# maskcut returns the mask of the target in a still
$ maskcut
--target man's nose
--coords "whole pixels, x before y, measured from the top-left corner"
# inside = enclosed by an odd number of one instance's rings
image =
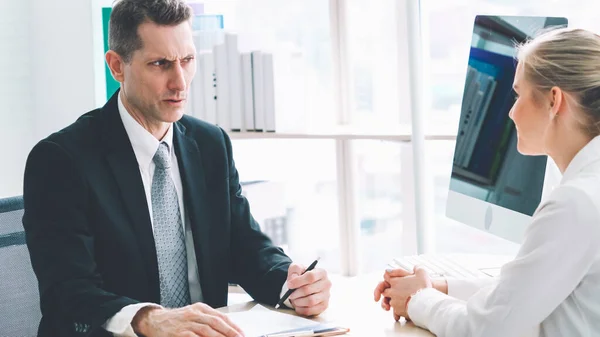
[[[168,89],[174,91],[185,91],[187,87],[184,70],[180,63],[175,63],[173,66],[168,85]]]

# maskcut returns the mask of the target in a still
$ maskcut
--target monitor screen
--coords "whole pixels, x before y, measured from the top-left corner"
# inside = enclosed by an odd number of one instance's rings
[[[467,67],[449,191],[447,213],[449,217],[471,226],[484,230],[515,242],[520,242],[527,224],[541,200],[547,163],[547,156],[525,156],[518,153],[516,132],[513,122],[508,116],[515,99],[512,87],[516,66],[516,45],[548,29],[567,26],[567,19],[554,17],[477,16],[475,20]]]

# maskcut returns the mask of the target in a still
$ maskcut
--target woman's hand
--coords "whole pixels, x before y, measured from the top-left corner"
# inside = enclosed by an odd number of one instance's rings
[[[380,300],[385,290],[391,287],[391,286],[386,279],[397,277],[403,277],[411,275],[413,273],[402,268],[398,268],[396,269],[387,269],[383,276],[384,276],[384,280],[378,283],[374,291],[374,299],[377,303]],[[381,303],[381,307],[388,312],[391,308],[390,303],[390,297],[383,297]],[[395,316],[395,319],[398,320],[400,318]]]
[[[385,282],[390,285],[381,292],[385,298],[389,298],[389,304],[393,310],[395,319],[399,320],[400,317],[404,317],[408,320],[410,319],[407,311],[409,298],[418,291],[422,289],[433,287],[432,280],[424,269],[416,265],[411,275],[407,271],[403,271],[408,275],[399,277],[395,277],[390,273],[386,272],[384,275]],[[380,287],[379,285],[375,295],[377,295],[377,291]]]

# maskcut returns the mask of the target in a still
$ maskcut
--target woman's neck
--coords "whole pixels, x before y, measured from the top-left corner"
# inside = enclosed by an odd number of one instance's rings
[[[561,173],[564,174],[567,168],[573,159],[581,149],[587,145],[593,138],[582,132],[571,132],[568,136],[566,134],[562,136],[553,138],[557,139],[547,153],[551,157],[558,167]]]

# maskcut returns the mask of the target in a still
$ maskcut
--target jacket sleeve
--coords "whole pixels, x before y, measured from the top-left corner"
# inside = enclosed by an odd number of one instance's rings
[[[255,300],[274,306],[279,300],[280,293],[287,277],[287,273],[291,260],[280,248],[276,247],[266,235],[262,233],[258,224],[251,215],[249,204],[247,200],[242,194],[242,190],[239,181],[239,176],[232,157],[232,148],[230,138],[223,132],[226,144],[229,173],[229,185],[231,221],[232,226],[231,243],[233,252],[231,282],[240,284]]]
[[[46,140],[37,144],[30,153],[26,165],[24,181],[24,212],[23,223],[26,234],[26,240],[33,268],[38,280],[42,314],[60,336],[86,336],[101,328],[102,324],[126,306],[138,302],[134,300],[104,291],[103,282],[94,260],[94,234],[88,222],[87,202],[88,198],[86,183],[71,156],[57,143]]]

